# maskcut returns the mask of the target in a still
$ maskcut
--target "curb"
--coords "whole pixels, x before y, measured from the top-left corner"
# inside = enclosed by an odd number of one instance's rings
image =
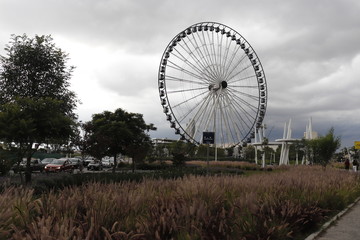
[[[342,211],[336,215],[331,219],[327,222],[321,226],[320,230],[319,230],[316,232],[311,234],[306,238],[303,240],[314,240],[322,233],[328,228],[336,221],[350,210],[351,210],[352,207],[360,201],[360,197],[358,197],[354,202],[349,205]]]

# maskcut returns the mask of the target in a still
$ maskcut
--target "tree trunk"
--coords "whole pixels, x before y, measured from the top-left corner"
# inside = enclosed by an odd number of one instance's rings
[[[134,174],[136,167],[134,154],[132,157],[132,171]]]
[[[32,178],[31,173],[31,156],[28,156],[27,159],[26,163],[25,176],[25,182],[26,184],[30,184],[32,179],[30,178]]]

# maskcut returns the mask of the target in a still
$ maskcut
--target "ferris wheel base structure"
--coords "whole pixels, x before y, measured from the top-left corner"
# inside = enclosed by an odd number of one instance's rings
[[[181,31],[171,40],[165,49],[160,61],[158,76],[158,86],[161,106],[170,126],[181,139],[196,144],[202,144],[202,137],[204,132],[215,132],[215,142],[216,146],[232,146],[248,142],[255,136],[256,129],[261,126],[265,116],[267,104],[267,87],[265,75],[262,65],[254,49],[243,36],[233,29],[223,24],[214,22],[202,22],[190,26]]]

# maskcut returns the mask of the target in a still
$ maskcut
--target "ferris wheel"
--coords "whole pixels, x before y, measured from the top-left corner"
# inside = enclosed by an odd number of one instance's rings
[[[167,46],[161,58],[158,75],[158,82],[159,94],[162,107],[170,126],[181,139],[197,144],[201,144],[203,132],[215,132],[215,144],[222,146],[232,146],[244,142],[249,142],[254,136],[256,129],[260,127],[265,115],[267,103],[267,89],[264,71],[259,58],[252,47],[243,36],[228,26],[214,22],[202,22],[193,25],[182,31],[173,38]]]

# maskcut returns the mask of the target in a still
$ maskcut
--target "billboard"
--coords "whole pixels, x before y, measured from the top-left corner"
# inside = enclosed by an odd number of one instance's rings
[[[213,132],[203,132],[203,144],[214,144],[215,133]]]
[[[354,141],[354,145],[355,149],[360,149],[360,141]]]

